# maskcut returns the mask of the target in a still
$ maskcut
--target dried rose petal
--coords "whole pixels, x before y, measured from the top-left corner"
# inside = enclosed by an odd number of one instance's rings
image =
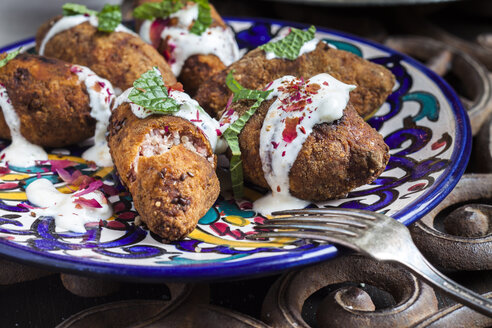
[[[87,199],[82,197],[78,197],[73,200],[73,203],[84,206],[94,208],[102,208],[102,206],[97,200],[93,199]]]
[[[285,128],[283,132],[282,133],[283,140],[288,143],[292,142],[297,136],[297,132],[296,128],[299,123],[299,119],[300,118],[297,117],[293,118],[287,118],[285,124]]]

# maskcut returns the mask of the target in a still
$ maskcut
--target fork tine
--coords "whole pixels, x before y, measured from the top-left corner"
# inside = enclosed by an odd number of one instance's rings
[[[252,240],[263,238],[280,238],[278,237],[291,238],[306,239],[319,240],[331,243],[335,243],[360,252],[361,250],[355,245],[351,243],[346,241],[343,237],[338,236],[335,234],[331,234],[324,232],[300,231],[277,231],[275,232],[259,232],[255,234],[246,235],[245,238]]]
[[[317,224],[301,223],[297,222],[293,224],[271,224],[267,223],[253,227],[256,229],[274,229],[278,230],[291,229],[302,229],[315,230],[323,232],[327,232],[343,234],[347,236],[353,237],[357,237],[358,235],[356,231],[353,231],[347,228],[341,228],[340,226],[325,224]]]
[[[309,215],[323,215],[346,216],[350,216],[373,221],[377,219],[377,213],[373,213],[371,212],[354,209],[338,208],[307,208],[305,209],[299,209],[279,211],[273,212],[271,216],[275,216],[294,215],[298,216]]]
[[[364,223],[347,216],[330,215],[326,216],[315,216],[309,215],[307,216],[289,216],[270,219],[265,222],[269,224],[292,223],[307,223],[312,222],[337,224],[345,226],[345,225],[353,227],[367,229],[368,225]]]

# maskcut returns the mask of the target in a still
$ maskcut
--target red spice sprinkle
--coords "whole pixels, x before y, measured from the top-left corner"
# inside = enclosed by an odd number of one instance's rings
[[[273,81],[269,83],[263,90],[264,91],[268,90],[273,83]]]
[[[70,70],[72,73],[81,73],[82,71],[82,69],[76,66],[72,66]]]
[[[103,82],[98,81],[98,83],[101,88],[105,88],[105,83]]]
[[[280,186],[277,186],[277,192],[281,192],[281,190]]]
[[[274,149],[278,149],[277,148],[279,145],[280,144],[273,141],[270,143],[272,144]]]
[[[305,101],[309,104],[313,103],[312,102],[312,99],[310,98],[309,98]]]
[[[217,136],[220,136],[218,137],[222,136],[222,131],[221,133],[220,129],[216,129]]]
[[[5,157],[6,156],[5,153],[1,155],[0,159],[3,160]]]
[[[324,80],[323,85],[328,86],[329,84],[326,80],[325,82]]]
[[[285,128],[283,132],[282,133],[282,137],[285,142],[289,143],[293,141],[297,136],[297,132],[296,128],[299,123],[299,119],[300,118],[297,117],[293,118],[287,118],[285,124]]]
[[[199,113],[199,112],[197,109],[196,115],[196,119],[193,119],[189,121],[192,122],[196,122],[200,123],[204,121],[200,120]]]
[[[318,84],[314,83],[310,84],[309,84],[305,87],[306,91],[307,92],[313,94],[317,94],[319,89],[322,87]]]
[[[284,157],[286,153],[286,151],[283,151],[282,153],[282,157]]]
[[[301,127],[299,128],[302,133],[305,134],[306,134],[305,128],[303,126],[299,126]]]

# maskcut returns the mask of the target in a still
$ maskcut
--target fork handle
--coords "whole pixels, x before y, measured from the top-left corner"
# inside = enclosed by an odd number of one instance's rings
[[[492,300],[484,297],[479,294],[474,292],[455,282],[444,275],[428,262],[421,253],[417,250],[412,258],[406,260],[399,259],[398,262],[408,267],[413,272],[431,285],[435,287],[454,300],[465,305],[474,310],[489,317],[492,317]]]

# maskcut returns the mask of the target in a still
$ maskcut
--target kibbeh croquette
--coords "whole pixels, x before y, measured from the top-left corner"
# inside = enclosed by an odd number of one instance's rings
[[[8,95],[20,119],[21,125],[21,134],[31,143],[46,147],[62,147],[80,142],[94,135],[96,121],[90,115],[91,110],[89,97],[85,85],[79,81],[79,77],[71,71],[72,65],[56,59],[27,54],[19,54],[0,69],[0,82],[7,89]],[[4,114],[0,112],[0,138],[10,139],[10,130],[5,121]],[[1,59],[5,55],[0,55]]]
[[[170,85],[176,84],[176,80],[164,58],[150,45],[146,43],[136,35],[124,32],[114,32],[108,33],[99,31],[87,21],[55,35],[47,42],[43,55],[63,60],[75,64],[86,66],[93,70],[97,75],[110,81],[115,89],[123,91],[132,86],[134,81],[147,71],[157,66],[165,78],[165,84]],[[63,16],[58,16],[43,24],[38,30],[36,37],[36,51],[39,51],[41,43],[50,29]]]
[[[190,122],[182,118],[168,115],[152,115],[143,119],[137,118],[132,112],[129,103],[124,103],[114,109],[110,122],[108,140],[113,161],[122,181],[128,188],[132,195],[136,209],[149,229],[163,238],[170,241],[181,239],[193,230],[199,220],[213,205],[220,192],[219,182],[215,172],[216,159],[209,142],[201,131]]]
[[[351,190],[357,187],[371,182],[383,172],[389,159],[388,147],[379,133],[371,127],[359,116],[350,102],[345,109],[343,117],[332,123],[323,123],[315,125],[312,132],[305,141],[289,173],[290,193],[297,198],[313,201],[321,201],[343,197]],[[244,175],[245,179],[261,187],[270,188],[265,178],[259,151],[260,145],[260,134],[264,120],[270,106],[276,98],[263,102],[245,126],[239,136]],[[242,101],[232,106],[241,116],[251,105],[251,101]]]
[[[248,89],[262,89],[270,82],[286,75],[290,75],[307,79],[319,73],[328,73],[336,79],[348,84],[353,84],[358,87],[351,93],[350,102],[361,116],[365,117],[371,114],[381,106],[391,92],[395,81],[393,74],[383,66],[370,62],[349,52],[335,49],[321,40],[314,51],[301,55],[296,60],[276,59],[266,60],[265,51],[258,48],[249,52],[238,61],[227,67],[227,69],[212,76],[202,84],[196,94],[195,98],[210,115],[217,117],[221,116],[229,98],[232,93],[225,84],[226,75],[233,70],[235,79],[244,87]]]
[[[181,82],[186,93],[193,97],[196,93],[201,84],[211,76],[225,69],[226,65],[214,54],[197,54],[191,56],[186,59],[177,78],[179,82]],[[172,60],[171,56],[174,46],[168,43],[169,39],[162,39],[161,34],[163,29],[174,26],[178,23],[175,17],[170,19],[161,19],[155,22],[150,32],[150,40],[153,46],[168,60]],[[226,24],[216,10],[213,5],[209,4],[212,21],[210,27],[220,27],[224,29],[228,28]],[[140,0],[135,2],[136,6],[140,5],[147,2],[161,2],[161,0]],[[193,2],[188,2],[187,5],[193,5]],[[137,27],[140,27],[141,24],[137,22]]]

